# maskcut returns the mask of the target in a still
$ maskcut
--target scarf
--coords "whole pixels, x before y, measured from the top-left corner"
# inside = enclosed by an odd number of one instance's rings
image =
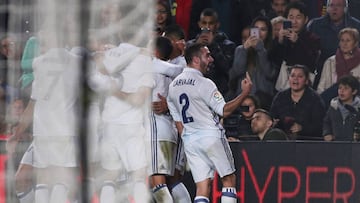
[[[335,58],[336,62],[336,66],[337,80],[339,80],[342,76],[347,75],[351,72],[350,71],[358,65],[360,64],[360,50],[359,48],[355,48],[353,51],[353,56],[349,59],[345,59],[343,54],[340,50],[339,47],[336,52]]]

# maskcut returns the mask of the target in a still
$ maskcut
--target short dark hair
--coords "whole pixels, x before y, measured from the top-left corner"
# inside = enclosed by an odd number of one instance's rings
[[[205,47],[206,46],[200,43],[195,43],[193,44],[189,45],[191,46],[186,47],[185,52],[185,59],[188,65],[189,64],[192,62],[194,56],[196,56],[200,57],[201,52],[201,48]]]
[[[182,40],[180,39],[185,39],[185,35],[184,31],[180,26],[176,24],[171,24],[173,25],[170,25],[166,27],[165,26],[164,32],[164,36],[167,37],[175,37],[177,39]]]
[[[310,79],[310,72],[308,67],[304,65],[296,64],[290,67],[290,71],[288,72],[290,72],[294,69],[299,69],[303,70],[304,74],[306,79]]]
[[[158,51],[160,55],[160,59],[165,60],[169,60],[170,56],[172,52],[173,48],[171,41],[168,38],[164,37],[160,37],[162,36],[155,38],[154,48]]]
[[[210,8],[205,8],[201,13],[200,17],[201,16],[210,16],[215,18],[216,22],[218,22],[218,15],[216,11],[214,9]]]
[[[301,1],[294,1],[296,2],[292,2],[287,5],[285,12],[285,16],[287,17],[289,13],[290,9],[296,9],[300,11],[300,13],[304,14],[305,17],[308,17],[308,13],[307,6]]]
[[[338,84],[345,85],[349,86],[353,91],[356,90],[358,91],[359,89],[359,84],[360,86],[359,82],[356,77],[355,77],[351,75],[347,75],[343,76],[339,79]]]

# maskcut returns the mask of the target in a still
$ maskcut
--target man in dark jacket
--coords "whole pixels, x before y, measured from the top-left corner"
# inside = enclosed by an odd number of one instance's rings
[[[215,10],[207,8],[202,11],[198,25],[201,30],[197,37],[187,42],[187,46],[188,46],[194,43],[201,43],[207,45],[210,51],[214,61],[210,66],[208,71],[205,76],[211,79],[215,83],[222,95],[226,95],[229,89],[228,84],[228,72],[232,65],[234,55],[234,51],[236,46],[234,42],[230,41],[225,33],[218,31],[220,24],[218,20],[218,16]]]

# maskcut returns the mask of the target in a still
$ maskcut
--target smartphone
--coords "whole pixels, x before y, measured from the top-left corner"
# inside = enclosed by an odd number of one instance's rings
[[[250,36],[254,36],[258,38],[259,38],[259,28],[253,27],[255,28],[251,28],[250,31]]]
[[[212,31],[208,28],[206,27],[202,27],[204,28],[201,28],[201,30],[200,34],[207,33],[211,32]]]
[[[283,29],[287,29],[292,28],[292,22],[288,20],[284,20],[286,21],[283,21]]]

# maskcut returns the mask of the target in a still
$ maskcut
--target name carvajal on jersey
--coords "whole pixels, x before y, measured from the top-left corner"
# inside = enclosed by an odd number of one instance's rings
[[[177,86],[188,85],[193,85],[194,87],[196,80],[194,79],[191,78],[187,79],[178,79],[173,82],[173,87]]]

